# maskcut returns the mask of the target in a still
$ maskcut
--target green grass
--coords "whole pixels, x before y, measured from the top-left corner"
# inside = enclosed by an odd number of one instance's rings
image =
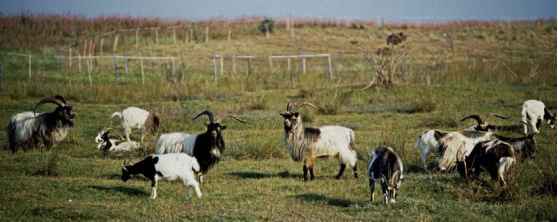
[[[12,221],[101,220],[178,220],[211,221],[231,220],[246,221],[341,221],[354,220],[453,221],[556,221],[556,131],[545,126],[537,137],[537,158],[516,165],[509,190],[504,191],[486,176],[483,183],[475,182],[467,183],[456,174],[429,174],[420,169],[418,153],[414,146],[416,137],[425,130],[433,128],[452,130],[470,126],[471,122],[458,122],[465,115],[479,114],[494,124],[514,124],[519,120],[522,101],[529,99],[540,99],[551,106],[556,105],[556,85],[555,54],[544,56],[537,52],[555,48],[556,37],[555,24],[513,23],[509,26],[433,29],[409,28],[404,31],[411,33],[407,49],[416,62],[407,64],[406,73],[392,88],[374,87],[363,90],[372,72],[357,71],[364,67],[371,70],[358,58],[338,62],[335,67],[342,72],[333,81],[325,79],[323,72],[314,70],[291,81],[287,73],[277,72],[270,76],[264,62],[252,75],[227,76],[214,83],[207,71],[208,60],[186,54],[184,59],[189,61],[184,81],[172,82],[155,74],[146,85],[128,76],[123,82],[115,83],[109,69],[95,74],[95,83],[90,87],[86,75],[56,71],[51,60],[40,64],[44,71],[26,82],[26,63],[11,61],[7,67],[17,75],[8,74],[0,84],[0,125],[5,126],[10,116],[15,113],[31,109],[38,100],[47,95],[62,94],[72,103],[77,114],[75,127],[63,143],[49,151],[37,150],[13,154],[0,150],[0,218]],[[124,153],[104,159],[92,141],[99,130],[110,125],[109,114],[131,105],[143,107],[158,113],[162,120],[162,132],[202,132],[206,120],[192,121],[190,117],[206,108],[221,114],[236,114],[250,123],[244,124],[233,121],[223,121],[229,127],[223,132],[226,142],[225,159],[209,172],[201,188],[204,196],[200,200],[179,182],[160,182],[158,200],[149,200],[149,182],[139,176],[125,183],[120,180],[120,166],[124,160],[139,161],[143,156],[141,152]],[[370,204],[364,159],[358,162],[359,179],[351,178],[349,169],[342,180],[334,180],[339,165],[336,159],[321,159],[317,161],[316,180],[308,182],[302,182],[302,164],[290,160],[283,141],[282,120],[279,114],[290,100],[313,102],[323,109],[300,108],[307,126],[334,124],[344,125],[356,131],[356,150],[365,160],[369,150],[381,144],[392,145],[402,158],[405,166],[405,177],[396,205],[384,206],[379,200]],[[348,45],[350,38],[373,48],[383,43],[385,33],[399,30],[324,28],[310,27],[297,30],[309,51],[344,49],[358,50],[358,46]],[[287,51],[293,47],[286,33],[279,31],[269,41],[256,33],[244,33],[242,40],[234,39],[233,44],[241,51],[249,49],[263,55],[276,51]],[[234,52],[226,44],[226,39],[205,44],[187,43],[178,46],[154,45],[155,53],[170,54],[183,50],[201,55],[218,50]],[[451,30],[455,37],[455,53],[450,55],[440,44],[440,34]],[[491,112],[513,117],[511,121],[488,117]],[[428,64],[438,60],[446,61],[445,68]],[[510,32],[502,38],[496,37],[499,28]],[[483,51],[471,56],[468,50],[473,46]],[[0,133],[0,145],[6,144],[6,133]],[[426,85],[425,75],[431,76],[431,85]],[[150,149],[155,138],[146,138]],[[529,38],[531,32],[543,40]],[[1,62],[12,58],[0,55]],[[49,110],[53,106],[45,105],[41,110]],[[376,196],[381,196],[378,185]]]

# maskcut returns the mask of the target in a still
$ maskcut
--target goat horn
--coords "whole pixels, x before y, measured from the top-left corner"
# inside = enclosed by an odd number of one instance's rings
[[[223,119],[227,118],[231,118],[238,121],[242,123],[247,123],[246,121],[241,119],[238,117],[234,115],[227,115],[223,117]]]
[[[64,97],[60,95],[56,95],[53,97],[59,100],[64,104],[67,105],[67,103]]]
[[[199,117],[203,115],[207,115],[210,122],[213,123],[214,123],[214,117],[213,113],[207,110],[204,111],[196,115],[192,120],[196,120]]]
[[[502,115],[495,113],[490,113],[491,115],[501,119],[508,119],[511,117]]]
[[[464,121],[468,119],[473,119],[477,121],[477,125],[479,125],[479,126],[485,123],[484,122],[482,119],[481,119],[479,115],[473,114],[475,115],[470,115],[465,117],[460,121]]]
[[[51,103],[55,104],[59,106],[64,106],[63,102],[58,99],[55,97],[48,97],[44,98],[36,104],[33,110],[34,113],[36,113],[36,109],[41,105],[47,103]]]
[[[317,106],[311,103],[307,102],[303,102],[303,103],[297,105],[297,107],[305,106],[303,105],[309,106],[316,109],[321,110],[319,109],[322,109]]]

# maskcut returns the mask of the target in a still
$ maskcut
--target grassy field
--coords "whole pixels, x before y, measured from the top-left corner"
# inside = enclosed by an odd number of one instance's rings
[[[233,41],[217,36],[208,43],[151,44],[135,49],[133,42],[123,41],[121,48],[129,54],[178,55],[186,68],[180,71],[186,78],[182,81],[171,81],[155,75],[146,86],[130,78],[122,82],[112,82],[110,68],[100,69],[95,75],[95,84],[90,86],[84,74],[73,71],[59,71],[51,60],[46,59],[35,67],[37,73],[30,82],[25,80],[26,64],[4,54],[0,58],[10,72],[0,84],[0,125],[6,126],[10,115],[31,109],[41,97],[62,94],[72,103],[77,114],[75,127],[64,142],[49,151],[0,152],[0,218],[11,221],[102,220],[178,220],[211,221],[233,220],[246,221],[336,221],[359,220],[434,221],[556,221],[556,130],[545,126],[537,137],[537,157],[516,165],[508,190],[503,190],[485,175],[482,182],[467,183],[456,174],[430,174],[420,169],[418,152],[414,146],[416,137],[424,130],[434,128],[449,130],[464,128],[473,123],[459,121],[463,116],[476,113],[499,125],[516,124],[520,117],[521,104],[528,99],[540,99],[556,110],[556,23],[547,21],[532,22],[470,23],[429,26],[368,26],[364,29],[306,24],[297,29],[297,39],[291,40],[287,31],[280,29],[269,39],[247,27],[258,25],[235,23]],[[204,195],[200,200],[179,182],[160,182],[158,200],[149,200],[149,182],[139,176],[125,183],[120,180],[120,166],[124,160],[136,161],[143,158],[143,152],[115,154],[105,160],[92,142],[97,132],[110,124],[109,114],[131,105],[139,106],[159,113],[162,118],[162,132],[201,132],[206,121],[189,119],[198,112],[208,108],[220,114],[233,113],[247,120],[249,124],[227,121],[224,133],[226,144],[225,159],[209,172],[201,188]],[[292,81],[282,68],[271,72],[256,62],[253,76],[228,75],[216,82],[212,81],[209,56],[215,51],[263,55],[293,52],[327,52],[352,51],[363,53],[382,47],[387,34],[400,31],[410,34],[409,40],[397,49],[410,59],[395,72],[397,83],[390,87],[375,86],[362,90],[376,73],[362,59],[339,56],[335,63],[336,75],[333,80],[325,79],[321,69],[313,69]],[[339,164],[335,159],[318,159],[315,181],[302,182],[302,164],[290,160],[283,139],[281,111],[285,110],[287,101],[304,101],[322,106],[323,110],[302,109],[306,126],[337,124],[355,129],[357,149],[362,158],[358,163],[359,179],[353,179],[348,172],[342,180],[334,180]],[[13,29],[18,31],[10,34],[3,29],[1,36],[25,36],[33,30],[42,30],[44,42],[34,42],[25,49],[9,37],[0,41],[0,52],[25,52],[50,56],[87,33],[102,32],[102,25],[124,28],[121,23],[106,20],[86,21],[81,18],[61,19],[77,27],[71,35],[57,34],[48,41],[49,34],[57,30],[59,20],[39,17]],[[366,163],[368,151],[381,144],[391,145],[404,158],[405,174],[397,204],[385,206],[379,201],[369,202]],[[490,112],[511,116],[514,120],[502,120],[488,117]],[[453,51],[444,42],[443,33],[453,35]],[[3,27],[12,27],[13,18],[0,17]],[[6,133],[0,133],[0,144],[7,144]],[[520,136],[518,132],[506,132],[502,134]],[[29,36],[27,41],[36,40],[37,36]],[[158,21],[142,21],[150,24]]]

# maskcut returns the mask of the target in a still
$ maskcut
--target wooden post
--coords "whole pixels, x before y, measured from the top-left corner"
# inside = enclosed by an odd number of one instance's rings
[[[100,54],[102,57],[103,54],[104,38],[101,38],[100,43]]]
[[[189,30],[189,35],[190,33],[189,38],[189,42],[192,42],[193,40],[193,35],[194,37],[193,30],[191,27]]]
[[[114,39],[113,48],[113,53],[115,53],[117,49],[118,44],[119,36],[120,35],[116,34]]]
[[[224,70],[224,56],[220,56],[220,75],[223,76]]]
[[[333,76],[332,63],[331,55],[328,55],[328,78],[331,79],[332,79]]]
[[[175,45],[176,43],[176,28],[173,28],[173,41]]]
[[[217,55],[214,55],[213,58],[214,74],[214,81],[218,80],[217,79],[217,64],[216,59]]]
[[[135,40],[136,50],[139,46],[139,28],[136,28],[135,33]]]
[[[230,28],[228,30],[228,34],[227,41],[231,41],[232,36],[232,32]]]
[[[68,61],[69,65],[69,71],[71,71],[72,67],[72,49],[70,46],[69,51]]]
[[[129,73],[128,67],[128,64],[129,60],[127,56],[124,57],[125,67],[124,67],[125,69],[125,73],[127,77]]]
[[[291,58],[287,58],[287,71],[290,72],[291,72]]]
[[[82,55],[78,54],[78,71],[80,74],[82,70],[81,66],[82,68],[81,63],[81,56]]]
[[[206,26],[205,35],[205,42],[206,44],[209,40],[209,26]]]
[[[302,70],[303,74],[306,74],[306,58],[304,57],[302,57]]]
[[[269,39],[270,35],[269,28],[269,24],[267,23],[265,23],[264,27],[265,25],[265,35],[266,39]]]
[[[158,28],[159,27],[155,28],[155,36],[156,44],[159,44],[159,37],[158,32]]]
[[[92,71],[89,66],[90,66],[89,64],[88,69],[88,78],[90,87],[92,87],[92,80],[91,71]]]
[[[120,80],[120,76],[118,72],[118,67],[116,58],[113,54],[113,62],[115,73],[115,78],[116,80]]]
[[[30,81],[32,74],[32,60],[31,55],[28,55],[28,77]]]
[[[232,71],[235,76],[237,74],[236,69],[236,55],[232,55]]]
[[[176,78],[176,64],[174,56],[171,60],[172,64],[172,74],[173,78]]]
[[[294,32],[295,26],[294,24],[295,22],[291,20],[290,29],[290,36],[291,38],[295,38],[295,34]]]
[[[140,68],[141,72],[142,84],[145,84],[144,79],[144,67],[143,58],[141,58],[140,61]]]

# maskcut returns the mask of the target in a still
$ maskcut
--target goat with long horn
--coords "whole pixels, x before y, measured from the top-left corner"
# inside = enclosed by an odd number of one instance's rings
[[[73,107],[60,95],[55,95],[57,96],[47,97],[42,99],[35,105],[33,111],[24,112],[16,114],[10,118],[7,129],[8,139],[8,148],[14,153],[20,148],[43,148],[41,147],[49,148],[59,143],[64,140],[68,133],[70,128],[74,127],[74,122],[75,114],[72,110]],[[51,103],[57,105],[54,111],[43,113],[36,113],[37,108],[46,103]]]

